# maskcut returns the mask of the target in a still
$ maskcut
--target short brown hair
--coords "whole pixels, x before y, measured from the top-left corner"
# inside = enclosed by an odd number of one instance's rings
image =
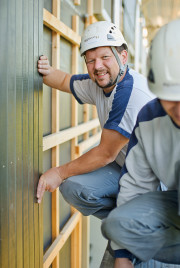
[[[128,53],[128,48],[126,44],[125,43],[120,46],[117,46],[115,47],[117,51],[119,54],[124,50],[126,50]]]

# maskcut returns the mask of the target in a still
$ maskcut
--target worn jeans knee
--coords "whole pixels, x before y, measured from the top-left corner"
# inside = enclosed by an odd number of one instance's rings
[[[78,210],[85,216],[94,215],[101,219],[104,218],[104,213],[105,215],[107,214],[106,209],[106,207],[111,206],[115,207],[115,202],[111,205],[112,201],[110,200],[107,201],[106,198],[101,198],[96,195],[97,190],[87,186],[85,186],[80,183],[79,183],[72,178],[68,178],[65,182],[62,183],[60,187],[60,191],[63,197],[66,201],[67,202]],[[98,215],[98,211],[103,210],[103,208],[105,208],[105,212],[101,211],[99,217]]]
[[[89,204],[90,200],[87,199],[89,199],[87,191],[89,190],[83,188],[85,187],[76,182],[70,178],[69,178],[61,184],[59,188],[62,195],[65,200],[71,205],[79,210],[85,215],[86,215],[85,210],[84,212],[83,207],[85,204]]]
[[[64,198],[69,204],[73,206],[78,210],[84,215],[93,215],[101,219],[105,218],[109,213],[116,205],[116,197],[118,193],[119,189],[119,176],[121,168],[117,163],[113,162],[104,167],[101,168],[89,173],[84,174],[71,177],[65,180],[60,186],[60,190]]]
[[[180,263],[180,257],[179,253],[180,245],[180,240],[179,229],[180,231],[179,217],[177,213],[177,191],[168,191],[166,192],[150,192],[134,199],[114,209],[102,223],[102,231],[105,237],[111,240],[121,248],[127,249],[137,257],[143,261],[147,261],[152,258],[163,262],[176,264]]]
[[[108,216],[107,218],[102,221],[101,229],[103,236],[109,240],[114,241],[116,244],[117,242],[117,235],[118,237],[118,244],[121,248],[121,242],[120,240],[121,236],[119,234],[125,231],[123,229],[123,224],[122,226],[118,223],[121,222],[121,218],[119,215],[118,219],[115,215],[115,218],[112,214],[113,211],[117,209],[114,209]]]

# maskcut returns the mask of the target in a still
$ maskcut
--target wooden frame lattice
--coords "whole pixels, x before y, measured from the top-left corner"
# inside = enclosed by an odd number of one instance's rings
[[[52,167],[58,166],[60,161],[59,156],[59,145],[67,141],[71,140],[71,158],[72,160],[81,155],[85,151],[99,141],[100,137],[100,133],[97,133],[97,127],[99,127],[99,121],[97,117],[96,107],[93,107],[93,120],[89,120],[89,108],[87,104],[84,105],[84,123],[78,125],[78,108],[77,103],[72,96],[72,112],[71,116],[72,120],[72,127],[66,130],[60,131],[59,118],[60,111],[59,102],[59,91],[55,89],[52,89],[52,134],[48,135],[43,138],[43,151],[45,151],[52,148]],[[65,225],[63,229],[59,231],[59,191],[58,189],[52,193],[52,244],[45,253],[43,259],[43,268],[47,268],[52,264],[52,268],[59,268],[59,252],[70,236],[71,236],[71,268],[81,268],[81,263],[83,268],[89,268],[89,217],[83,217],[80,212],[77,211],[73,208],[71,208],[71,217]],[[52,66],[56,68],[60,68],[60,36],[62,36],[72,44],[72,73],[74,74],[78,73],[78,51],[80,44],[80,37],[78,33],[79,25],[79,16],[73,16],[72,21],[72,30],[62,22],[60,20],[60,0],[53,0],[52,13],[51,13],[45,9],[43,11],[43,24],[52,30]],[[96,20],[93,16],[93,0],[87,0],[87,12],[89,16],[86,20],[85,27]],[[78,136],[83,134],[84,141],[79,144],[77,140]],[[74,5],[80,5],[80,0],[74,0]],[[89,131],[92,130],[93,136],[89,139]]]

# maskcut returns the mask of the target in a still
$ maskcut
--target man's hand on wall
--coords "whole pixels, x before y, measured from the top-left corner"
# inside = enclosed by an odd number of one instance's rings
[[[55,167],[48,170],[42,175],[41,176],[38,184],[37,191],[37,202],[40,204],[45,191],[53,192],[62,182],[63,180],[61,176],[60,171],[58,167]]]
[[[51,68],[52,68],[49,63],[49,61],[47,57],[48,56],[43,55],[41,56],[40,57],[38,61],[38,72],[42,74],[44,76],[49,75],[51,72]]]

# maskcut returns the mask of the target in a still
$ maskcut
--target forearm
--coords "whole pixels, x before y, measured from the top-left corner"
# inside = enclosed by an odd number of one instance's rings
[[[59,90],[63,91],[71,93],[70,92],[69,87],[71,75],[64,72],[60,70],[56,69],[55,69],[52,67],[50,67],[50,73],[48,75],[44,75],[43,78],[43,83],[53,88],[59,89]]]
[[[59,167],[59,170],[61,174],[63,179],[65,179],[69,177],[86,173],[93,171],[102,167],[108,164],[114,160],[115,159],[113,159],[101,151],[96,147],[95,147],[80,157],[66,164]]]
[[[128,141],[121,135],[115,131],[105,129],[104,128],[102,132],[100,144],[89,151],[77,159],[70,162],[59,167],[52,168],[46,171],[40,178],[38,186],[37,193],[38,202],[40,203],[44,194],[45,190],[52,192],[67,178],[73,176],[82,174],[90,172],[100,168],[114,161],[120,151],[126,143]]]

